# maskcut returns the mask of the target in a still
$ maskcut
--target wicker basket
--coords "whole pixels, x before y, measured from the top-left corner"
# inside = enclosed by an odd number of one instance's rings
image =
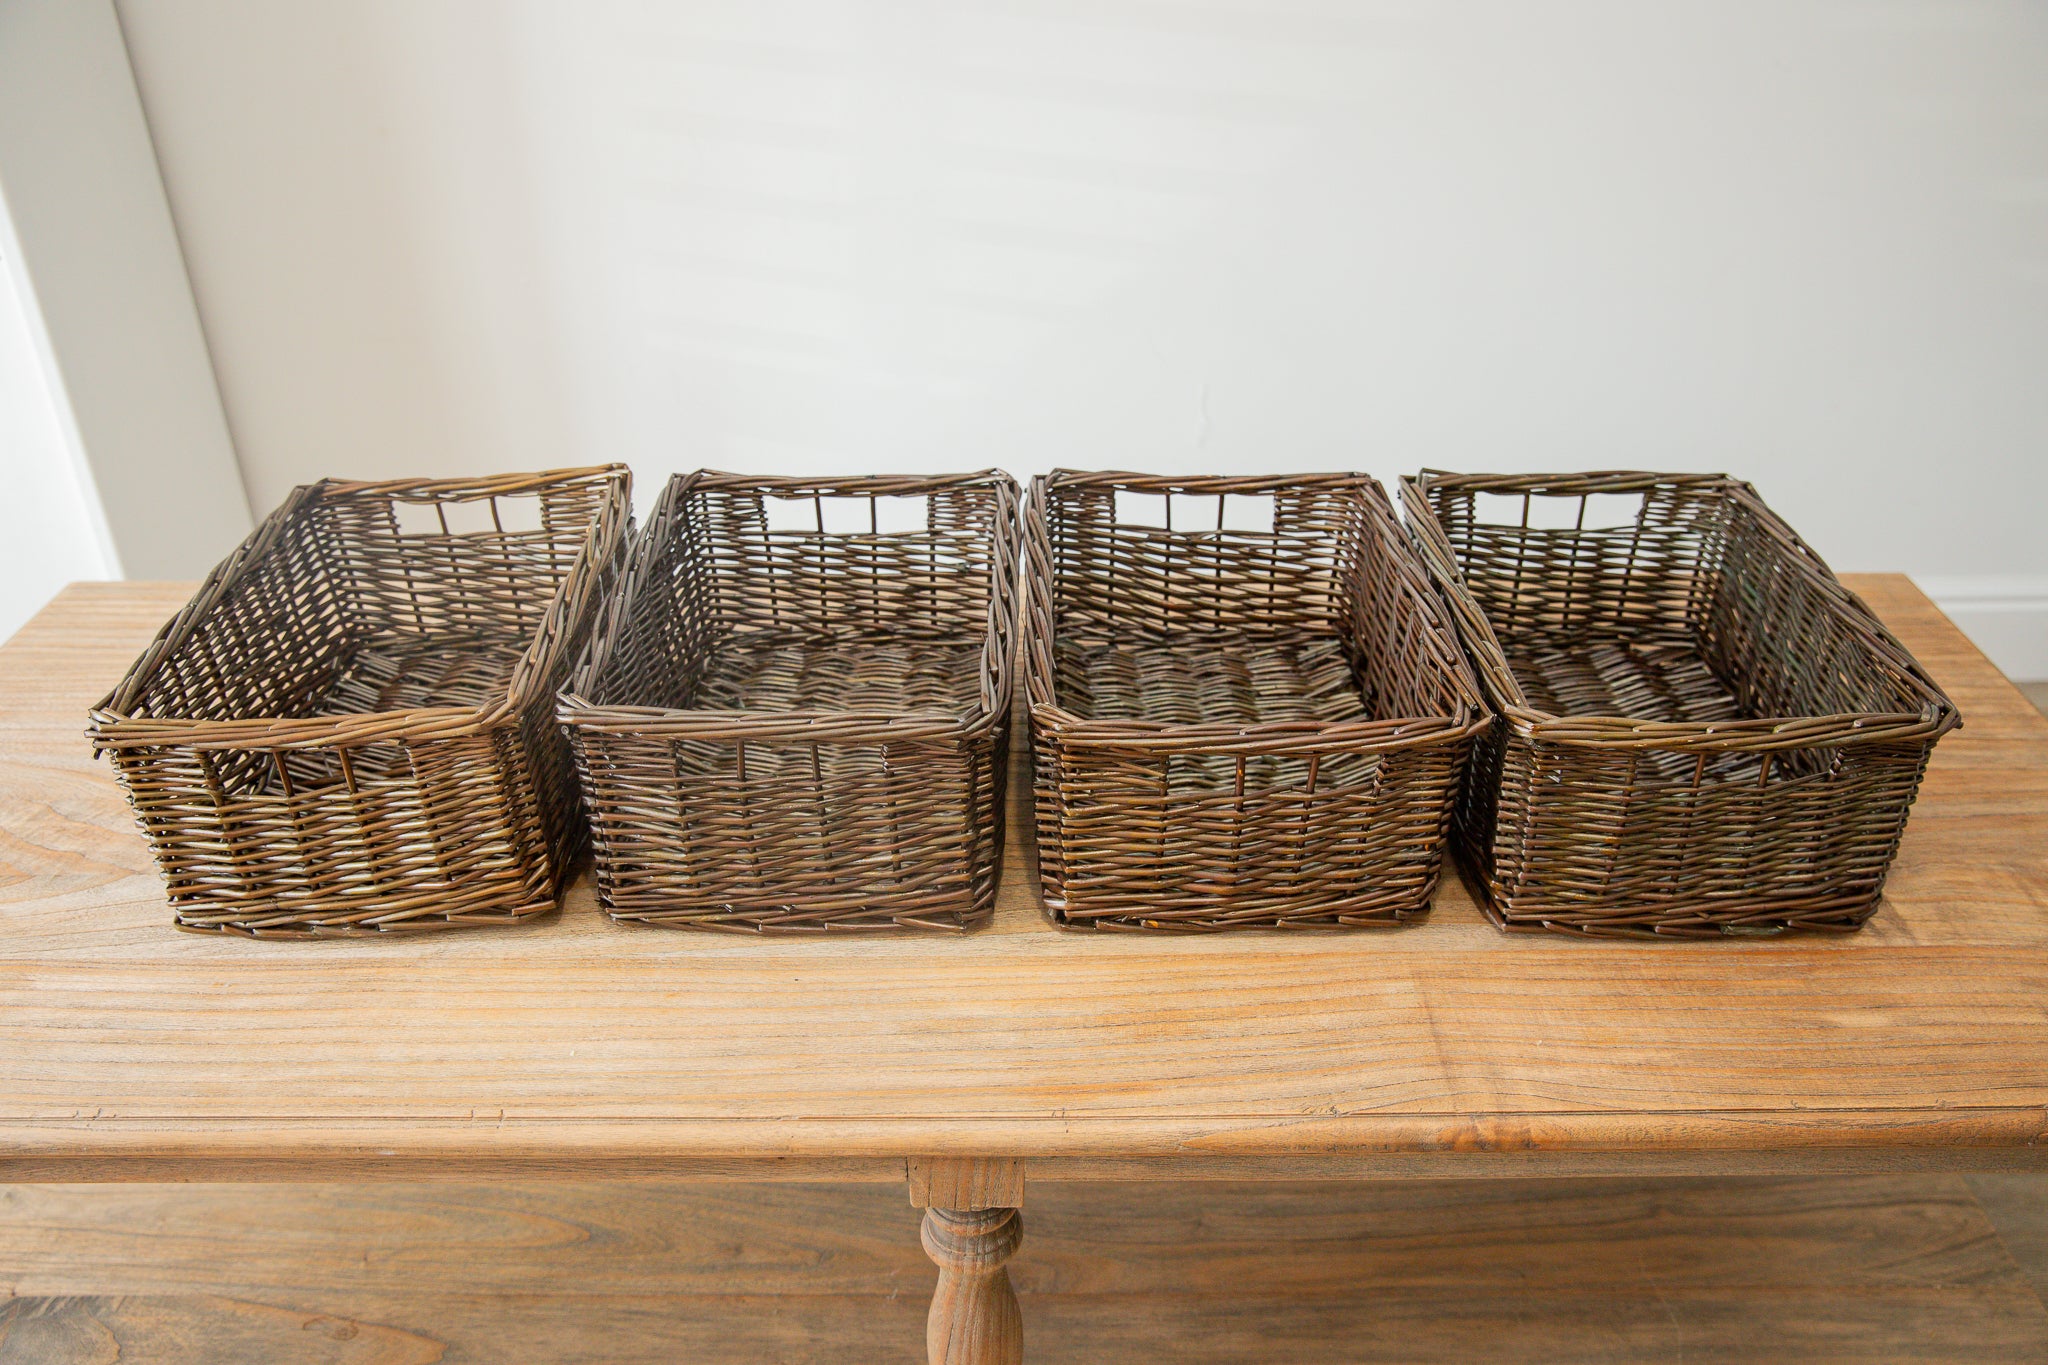
[[[162,871],[179,928],[263,936],[387,933],[520,921],[551,909],[581,834],[568,750],[552,723],[554,695],[595,619],[605,570],[615,569],[629,514],[629,472],[612,467],[466,481],[323,482],[298,488],[205,582],[92,715],[88,732],[97,752],[110,755]]]
[[[600,903],[620,922],[773,933],[972,928],[992,914],[1000,857],[1015,610],[1017,485],[998,470],[963,476],[797,480],[700,473],[672,480],[636,545],[626,578],[558,710],[574,742],[591,812]]]
[[[1485,713],[1449,621],[1374,479],[1351,474],[1269,478],[1178,478],[1061,472],[1034,481],[1025,519],[1025,666],[1035,750],[1039,870],[1047,912],[1061,926],[1107,930],[1202,931],[1265,927],[1363,927],[1422,916],[1436,886],[1456,774]]]
[[[1857,928],[1874,910],[1934,741],[1959,722],[1955,708],[1896,640],[1747,485],[1722,476],[1631,473],[1464,477],[1431,471],[1403,482],[1410,527],[1452,605],[1499,722],[1477,749],[1460,808],[1459,838],[1493,918],[1503,927],[1608,934],[1706,936]]]

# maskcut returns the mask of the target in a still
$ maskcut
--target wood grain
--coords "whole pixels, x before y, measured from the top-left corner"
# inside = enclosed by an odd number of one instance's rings
[[[956,1159],[912,1157],[906,1165],[911,1205],[920,1209],[934,1207],[961,1210],[1023,1207],[1025,1181],[1023,1163],[1013,1158],[978,1158]]]
[[[1022,1240],[1022,1214],[1013,1207],[958,1211],[929,1206],[923,1213],[920,1242],[939,1270],[927,1319],[927,1354],[929,1365],[1022,1365],[1024,1332],[1021,1308],[1006,1266]]]
[[[427,1365],[447,1359],[445,1346],[428,1335],[359,1318],[211,1297],[168,1299],[75,1298],[0,1302],[0,1361],[10,1365],[109,1365],[132,1360],[167,1362],[302,1362],[306,1365]]]
[[[1194,1362],[1867,1360],[2024,1361],[2048,1355],[2048,1316],[1959,1177],[1838,1179],[1153,1185],[1033,1184],[1031,1235],[1010,1265],[1037,1362],[1151,1362],[1166,1357]],[[24,1296],[0,1311],[0,1363],[27,1365],[133,1358],[171,1365],[515,1360],[748,1362],[908,1360],[935,1273],[910,1236],[917,1217],[896,1188],[831,1186],[603,1186],[557,1181],[509,1186],[83,1186],[0,1189],[0,1288]]]
[[[1201,1365],[1273,1359],[1295,1365],[1461,1365],[1472,1360],[1694,1365],[1714,1361],[1826,1362],[1953,1362],[1957,1365],[2033,1365],[2044,1351],[2041,1307],[2024,1289],[1885,1291],[1882,1295],[1763,1296],[1681,1288],[1653,1295],[1587,1289],[1537,1300],[1508,1291],[1445,1290],[1395,1299],[1365,1294],[1340,1301],[1153,1296],[1026,1299],[1033,1365],[1150,1365],[1168,1341],[1175,1361]],[[566,1296],[542,1291],[509,1298],[432,1294],[354,1304],[345,1312],[213,1298],[23,1301],[0,1306],[0,1360],[9,1365],[93,1365],[132,1360],[181,1365],[481,1365],[541,1359],[573,1365],[641,1365],[654,1360],[686,1360],[702,1365],[838,1365],[842,1362],[901,1360],[924,1309],[904,1298],[693,1299]]]
[[[1548,1293],[1584,1285],[1592,1273],[1611,1285],[1804,1290],[2023,1284],[2022,1272],[1959,1176],[1918,1175],[1834,1178],[1372,1182],[1035,1184],[1028,1236],[1010,1270],[1023,1295],[1148,1294],[1225,1289],[1255,1297],[1344,1295],[1367,1283],[1388,1294],[1482,1283]],[[350,1295],[403,1295],[434,1283],[480,1294],[521,1292],[536,1285],[637,1295],[907,1295],[922,1302],[935,1273],[916,1243],[919,1217],[896,1189],[838,1185],[725,1186],[619,1185],[563,1181],[501,1185],[290,1185],[259,1191],[231,1185],[0,1186],[0,1292],[26,1296],[218,1295],[269,1299],[327,1290]]]
[[[1977,1175],[1967,1180],[1971,1191],[1990,1218],[2004,1247],[2014,1258],[2038,1294],[2048,1301],[2048,1178],[2030,1175]]]
[[[1020,863],[1029,840],[1019,799],[995,926],[963,940],[784,942],[638,931],[605,922],[580,883],[559,915],[527,928],[401,942],[247,943],[178,935],[118,793],[80,737],[84,710],[187,592],[176,584],[73,587],[0,651],[0,1171],[35,1179],[204,1176],[649,1175],[772,1155],[798,1176],[813,1162],[853,1162],[883,1180],[913,1156],[1011,1156],[1052,1161],[1071,1179],[1138,1157],[1184,1166],[1373,1157],[1601,1159],[1637,1152],[1785,1160],[2014,1164],[2048,1156],[2048,723],[1903,578],[1853,582],[1956,700],[1966,721],[1937,751],[1881,911],[1858,935],[1736,944],[1590,944],[1509,939],[1494,932],[1453,877],[1426,924],[1386,933],[1167,940],[1063,935],[1043,921]]]

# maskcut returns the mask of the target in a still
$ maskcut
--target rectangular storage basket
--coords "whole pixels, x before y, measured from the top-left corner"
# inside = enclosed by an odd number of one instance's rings
[[[1429,471],[1403,482],[1410,527],[1448,597],[1499,721],[1477,750],[1460,808],[1459,837],[1493,918],[1505,928],[1690,936],[1857,928],[1874,910],[1934,742],[1959,721],[1954,707],[1906,651],[1748,485],[1716,474],[1452,475]]]
[[[1034,481],[1025,517],[1025,667],[1036,760],[1038,851],[1045,906],[1057,924],[1080,929],[1197,931],[1263,927],[1358,927],[1393,923],[1425,914],[1439,874],[1452,794],[1468,740],[1485,718],[1450,623],[1375,480],[1355,473],[1274,478],[1180,478],[1060,472]]]
[[[616,920],[683,927],[775,933],[972,928],[992,914],[1000,854],[1014,635],[1017,487],[999,470],[967,476],[803,480],[700,473],[673,480],[637,541],[628,571],[558,712],[574,741],[590,807],[600,903]]]
[[[594,621],[606,572],[616,570],[629,514],[629,472],[613,466],[478,480],[325,481],[299,488],[212,574],[92,715],[89,733],[97,751],[110,756],[165,877],[178,927],[265,936],[384,933],[520,921],[552,909],[581,834],[568,747],[553,724],[554,697]]]

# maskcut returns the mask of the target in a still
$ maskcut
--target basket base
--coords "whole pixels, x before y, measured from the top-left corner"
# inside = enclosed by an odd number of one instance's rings
[[[711,655],[691,706],[713,709],[773,711],[831,710],[965,714],[979,703],[983,642],[913,642],[848,639],[825,641],[749,640],[727,640]]]
[[[1167,642],[1059,642],[1056,659],[1062,705],[1090,720],[1139,720],[1177,724],[1258,724],[1278,722],[1342,722],[1371,716],[1340,642],[1335,637],[1288,645],[1262,638],[1222,636]],[[1175,796],[1232,792],[1239,785],[1267,789],[1287,788],[1307,781],[1309,760],[1301,756],[1259,755],[1246,760],[1242,775],[1236,759],[1221,755],[1178,755],[1166,768],[1167,792]],[[1319,777],[1322,786],[1354,785],[1367,781],[1377,760],[1369,755],[1339,754],[1320,760]]]
[[[504,927],[532,922],[556,911],[560,899],[551,896],[504,909],[426,916],[368,924],[280,919],[267,922],[259,917],[220,921],[193,921],[181,915],[174,918],[174,927],[182,932],[264,939],[346,938],[390,937],[462,929]]]
[[[1842,934],[1856,931],[1875,913],[1882,901],[1877,895],[1861,895],[1788,902],[1761,908],[1755,903],[1710,902],[1573,909],[1562,907],[1507,910],[1495,889],[1476,873],[1469,879],[1483,911],[1496,927],[1508,933],[1554,933],[1577,937],[1716,940],[1777,937],[1810,932]]]
[[[764,936],[810,935],[814,936],[881,935],[909,932],[937,932],[963,934],[985,926],[993,919],[993,897],[979,910],[944,909],[884,911],[855,916],[784,907],[763,910],[699,909],[606,910],[607,917],[622,925],[671,929],[684,929]]]
[[[446,707],[480,707],[502,694],[527,646],[525,640],[509,636],[449,637],[382,638],[357,648],[303,714],[311,716],[336,716]],[[282,751],[241,771],[227,770],[221,776],[240,794],[277,796],[286,790],[279,764],[289,772],[292,791],[305,792],[343,785],[351,778],[369,780],[410,774],[411,762],[405,744],[394,740],[355,745],[349,750],[350,772],[343,773],[335,750],[322,748]],[[237,779],[253,780],[253,786],[241,786]]]

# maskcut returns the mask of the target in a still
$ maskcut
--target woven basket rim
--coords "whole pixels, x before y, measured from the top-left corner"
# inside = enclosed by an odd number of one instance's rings
[[[963,473],[914,474],[773,476],[704,469],[673,475],[664,488],[663,499],[679,480],[693,481],[693,488],[727,491],[759,490],[825,496],[909,495],[973,487],[996,488],[1006,484],[1016,491],[1016,481],[1005,471],[994,467]]]
[[[986,716],[968,720],[943,712],[896,711],[746,710],[595,705],[577,693],[565,692],[558,696],[557,721],[586,731],[677,738],[776,740],[811,742],[935,739],[973,734],[986,727]]]
[[[523,488],[559,485],[585,481],[597,482],[631,476],[630,466],[618,461],[596,465],[577,466],[485,476],[458,476],[364,480],[338,476],[325,476],[306,485],[332,497],[390,497],[398,501],[426,501],[467,494],[473,499],[514,494]],[[432,496],[407,499],[406,493]]]
[[[1338,747],[1362,753],[1391,752],[1470,736],[1486,728],[1491,716],[1482,711],[1467,717],[1408,717],[1387,721],[1318,723],[1276,722],[1255,725],[1191,724],[1137,720],[1099,720],[1081,717],[1055,704],[1029,703],[1030,717],[1058,728],[1062,744],[1106,749],[1128,747],[1154,753],[1167,751],[1195,755],[1277,755]]]
[[[1700,753],[1818,748],[1935,739],[1962,724],[1959,710],[1921,665],[1797,533],[1762,500],[1751,483],[1723,474],[1664,474],[1647,471],[1602,471],[1572,474],[1463,474],[1425,468],[1400,480],[1408,531],[1437,587],[1450,604],[1456,628],[1472,658],[1491,706],[1520,735],[1546,742],[1601,749],[1651,749]],[[1619,715],[1564,715],[1533,706],[1515,677],[1489,618],[1468,589],[1453,546],[1427,495],[1436,489],[1568,496],[1604,492],[1647,492],[1662,486],[1714,493],[1738,501],[1787,552],[1787,563],[1823,595],[1908,688],[1924,698],[1918,712],[1860,712],[1708,722],[1648,722]]]
[[[1053,491],[1071,488],[1116,488],[1150,492],[1213,494],[1233,493],[1252,494],[1279,492],[1294,488],[1367,488],[1378,491],[1383,501],[1386,497],[1384,487],[1376,477],[1360,471],[1331,471],[1245,475],[1169,475],[1117,470],[1078,470],[1061,467],[1033,478],[1034,485],[1042,478]]]
[[[1047,528],[1046,499],[1062,489],[1102,488],[1210,494],[1280,492],[1291,488],[1356,489],[1377,505],[1380,515],[1371,519],[1390,550],[1395,571],[1413,588],[1422,611],[1456,634],[1429,579],[1415,563],[1383,485],[1372,475],[1356,471],[1254,476],[1168,476],[1126,472],[1059,470],[1033,477],[1023,520],[1027,570],[1021,575],[1019,613],[1026,657],[1026,707],[1033,722],[1055,730],[1062,745],[1235,756],[1325,751],[1334,745],[1358,753],[1381,753],[1435,744],[1460,742],[1486,728],[1492,718],[1469,662],[1458,649],[1433,650],[1463,702],[1453,715],[1336,722],[1279,721],[1248,725],[1086,718],[1062,706],[1056,698],[1052,659],[1038,657],[1053,641],[1038,638],[1031,596],[1038,581],[1053,582],[1049,545],[1041,547]]]
[[[1415,474],[1402,476],[1403,484],[1413,479],[1431,488],[1439,487],[1463,490],[1562,495],[1586,493],[1647,491],[1661,486],[1700,490],[1749,486],[1725,472],[1664,472],[1644,470],[1614,470],[1530,473],[1465,473],[1425,467]]]
[[[436,479],[352,480],[329,477],[299,486],[211,571],[187,605],[166,624],[117,685],[90,710],[87,732],[96,752],[129,747],[179,746],[203,750],[260,749],[297,750],[388,741],[414,742],[460,738],[514,723],[529,697],[519,690],[526,679],[546,675],[541,663],[567,645],[563,626],[575,610],[571,595],[596,591],[598,549],[614,534],[613,523],[629,516],[631,471],[622,462],[527,473]],[[293,521],[324,498],[386,497],[406,502],[402,494],[505,496],[579,481],[610,484],[611,495],[586,529],[573,564],[559,582],[517,666],[487,704],[465,707],[408,708],[327,716],[206,718],[131,715],[124,709],[199,626],[210,610],[255,570]]]

